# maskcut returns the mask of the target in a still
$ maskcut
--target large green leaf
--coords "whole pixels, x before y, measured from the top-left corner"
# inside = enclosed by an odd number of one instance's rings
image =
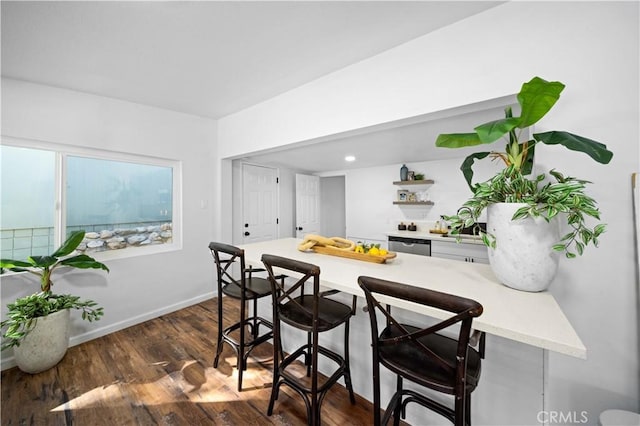
[[[478,153],[474,153],[466,157],[461,166],[460,169],[462,171],[466,181],[468,185],[472,192],[474,191],[474,187],[472,183],[473,173],[472,167],[476,159],[477,160],[482,159],[488,156],[491,152],[480,152]]]
[[[492,121],[478,126],[474,129],[483,143],[488,144],[497,140],[518,126],[519,122],[519,117],[509,117],[503,119]]]
[[[30,266],[38,268],[46,268],[53,265],[57,262],[57,258],[52,256],[31,256],[26,259],[30,262]]]
[[[437,147],[455,148],[474,146],[482,144],[482,142],[479,137],[477,133],[460,133],[458,134],[441,134],[437,137],[436,144]]]
[[[613,153],[607,149],[605,144],[580,136],[563,131],[548,131],[550,132],[539,133],[533,135],[535,139],[549,145],[560,144],[571,150],[577,151],[585,153],[598,162],[602,164],[608,164],[612,158]]]
[[[30,263],[23,261],[14,260],[8,259],[0,259],[0,268],[5,269],[10,269],[22,267],[32,267],[31,263]]]
[[[101,269],[109,271],[108,267],[102,263],[97,261],[91,257],[82,253],[81,255],[74,256],[63,260],[59,263],[62,265],[69,266],[77,268],[86,269]]]
[[[518,101],[521,106],[521,113],[518,125],[519,128],[525,128],[530,126],[540,120],[554,105],[559,98],[559,96],[565,86],[562,82],[550,82],[535,76],[533,79],[523,85],[520,92],[517,96]]]
[[[72,253],[79,245],[82,241],[85,235],[85,231],[81,230],[72,232],[65,242],[50,256],[57,257],[63,257],[68,255]]]

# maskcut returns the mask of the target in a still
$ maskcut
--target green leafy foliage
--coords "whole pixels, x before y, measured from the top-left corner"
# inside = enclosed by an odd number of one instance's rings
[[[34,327],[38,318],[66,309],[76,309],[82,311],[82,319],[92,322],[101,318],[104,313],[102,307],[98,307],[96,302],[89,300],[82,301],[79,297],[66,294],[62,295],[58,295],[49,293],[41,292],[17,299],[14,303],[8,303],[8,318],[0,323],[0,327],[6,329],[3,335],[3,339],[1,350],[20,345],[21,341]]]
[[[56,268],[60,266],[66,266],[83,269],[101,269],[108,272],[109,270],[107,266],[87,255],[78,255],[71,257],[64,257],[73,253],[85,237],[85,231],[81,230],[72,232],[67,239],[53,254],[46,256],[29,256],[26,262],[17,260],[5,259],[0,259],[0,270],[3,274],[7,269],[14,272],[28,272],[40,276],[41,286],[41,291],[46,293],[51,291],[52,282],[51,275]]]
[[[379,249],[381,245],[379,244],[370,243],[359,241],[358,240],[356,246],[356,250],[358,253],[360,249],[362,249],[362,253],[369,253],[370,250],[374,248]]]
[[[473,196],[454,215],[445,217],[450,222],[453,236],[459,234],[462,229],[474,226],[478,221],[482,212],[491,204],[500,202],[513,203],[524,203],[528,205],[516,211],[512,219],[516,220],[531,217],[540,217],[548,221],[559,215],[563,215],[570,230],[552,249],[564,252],[569,259],[582,254],[589,244],[598,247],[598,238],[605,230],[605,225],[600,223],[591,229],[587,222],[592,219],[600,220],[600,214],[595,201],[584,193],[588,181],[564,176],[555,170],[549,171],[551,183],[545,174],[530,178],[536,144],[561,145],[570,150],[585,153],[598,163],[608,164],[614,155],[602,143],[564,131],[551,131],[533,134],[531,140],[519,140],[524,130],[536,123],[546,115],[556,103],[565,87],[562,82],[549,82],[537,76],[523,84],[517,98],[520,108],[520,116],[514,117],[510,106],[505,109],[505,118],[478,125],[474,133],[460,134],[440,134],[435,142],[437,147],[456,148],[489,144],[501,139],[506,140],[505,151],[475,152],[466,157],[460,168]],[[486,182],[474,184],[472,168],[476,160],[487,158],[501,160],[506,167]],[[480,231],[483,242],[490,247],[496,247],[495,236]]]
[[[527,179],[518,168],[512,165],[502,170],[491,179],[476,186],[473,197],[467,201],[455,215],[444,217],[451,224],[451,235],[459,235],[462,227],[472,227],[478,222],[481,214],[491,204],[501,202],[524,203],[528,205],[517,210],[511,220],[523,219],[529,217],[540,217],[547,221],[563,213],[571,231],[562,237],[552,249],[564,252],[569,259],[583,254],[584,248],[590,244],[598,247],[598,238],[606,229],[605,224],[598,224],[592,229],[587,224],[589,218],[600,220],[600,213],[594,199],[585,194],[586,185],[590,182],[572,177],[566,177],[554,170],[548,172],[555,181],[547,181],[546,174],[541,174],[532,179]],[[496,248],[496,238],[489,233],[481,232],[483,242],[490,247]]]
[[[476,133],[449,134],[440,134],[436,141],[436,147],[455,148],[468,147],[483,144],[489,144],[504,138],[506,142],[505,152],[494,151],[470,154],[463,162],[461,169],[469,187],[474,192],[473,173],[472,167],[475,159],[480,159],[488,156],[493,159],[499,158],[508,166],[513,165],[527,174],[531,171],[533,148],[539,143],[554,145],[561,145],[571,150],[585,153],[598,162],[604,164],[609,163],[613,155],[602,143],[564,131],[552,131],[543,133],[533,134],[531,140],[520,141],[519,137],[523,130],[536,123],[549,112],[559,98],[565,86],[562,82],[550,82],[535,76],[532,80],[523,84],[517,98],[521,111],[519,117],[513,117],[511,107],[505,108],[505,118],[492,121],[479,125],[474,129]]]
[[[91,322],[99,319],[103,314],[103,308],[98,307],[97,303],[91,300],[80,300],[78,296],[53,294],[51,290],[53,283],[50,276],[58,267],[63,266],[84,269],[101,269],[109,272],[109,267],[85,254],[70,256],[77,248],[84,238],[85,231],[76,231],[71,233],[67,239],[53,254],[45,256],[31,256],[25,261],[6,259],[0,259],[0,271],[26,272],[39,276],[41,284],[41,291],[32,295],[17,299],[14,303],[8,303],[7,319],[0,323],[0,328],[6,329],[3,335],[2,350],[15,346],[19,346],[21,340],[35,325],[35,319],[65,309],[77,309],[82,311],[82,319]]]

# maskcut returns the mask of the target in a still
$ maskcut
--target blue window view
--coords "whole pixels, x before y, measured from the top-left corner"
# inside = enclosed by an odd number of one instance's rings
[[[2,145],[0,149],[0,246],[2,258],[24,259],[28,256],[49,254],[54,245],[53,230],[55,215],[55,152],[7,146]]]
[[[136,246],[167,243],[172,241],[172,197],[173,171],[171,167],[167,167],[73,156],[68,156],[67,161],[66,200],[67,210],[66,221],[67,233],[81,228],[87,232],[85,241],[81,248],[90,251],[112,250]]]
[[[78,250],[94,252],[169,243],[173,242],[173,167],[68,155],[63,157],[62,168],[64,173],[56,174],[56,152],[52,151],[2,145],[0,149],[1,178],[0,185],[0,248],[2,258],[23,259],[31,255],[42,255],[51,253],[55,247],[54,235],[61,232],[55,228],[56,218],[56,194],[63,184],[65,204],[61,206],[61,217],[65,218],[66,234],[79,229],[86,230],[86,237]],[[56,181],[56,176],[66,176],[65,182]]]

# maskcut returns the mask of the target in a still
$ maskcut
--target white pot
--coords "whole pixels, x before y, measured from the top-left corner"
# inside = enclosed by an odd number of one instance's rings
[[[559,241],[559,229],[557,220],[546,221],[542,218],[530,218],[512,221],[513,214],[520,208],[526,205],[521,203],[498,203],[488,206],[487,225],[487,231],[496,237],[496,249],[489,248],[489,258],[490,264],[497,278],[504,284],[515,289],[532,292],[539,292],[547,289],[556,275],[559,261],[559,254],[551,248]]]
[[[31,330],[21,342],[20,345],[14,348],[14,354],[17,365],[22,371],[33,374],[44,371],[54,366],[62,360],[68,348],[69,340],[70,310],[66,309],[46,316],[37,318],[35,327]]]

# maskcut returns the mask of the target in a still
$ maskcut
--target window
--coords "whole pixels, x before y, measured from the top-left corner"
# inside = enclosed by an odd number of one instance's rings
[[[31,255],[43,255],[51,253],[54,244],[53,237],[53,229],[55,214],[56,189],[54,183],[56,164],[55,152],[8,146],[0,146],[0,236],[1,258],[23,259]]]
[[[119,249],[172,242],[172,168],[168,167],[73,156],[67,156],[66,199],[66,232],[83,229],[87,232],[87,251],[115,250]]]
[[[47,254],[72,231],[83,229],[87,235],[78,249],[94,255],[99,252],[139,254],[168,249],[175,246],[177,234],[176,224],[176,202],[179,185],[179,163],[175,161],[81,149],[72,150],[53,146],[49,149],[7,145],[3,137],[3,144],[0,148],[0,159],[2,167],[0,203],[1,249],[3,258],[23,259],[27,256]]]

